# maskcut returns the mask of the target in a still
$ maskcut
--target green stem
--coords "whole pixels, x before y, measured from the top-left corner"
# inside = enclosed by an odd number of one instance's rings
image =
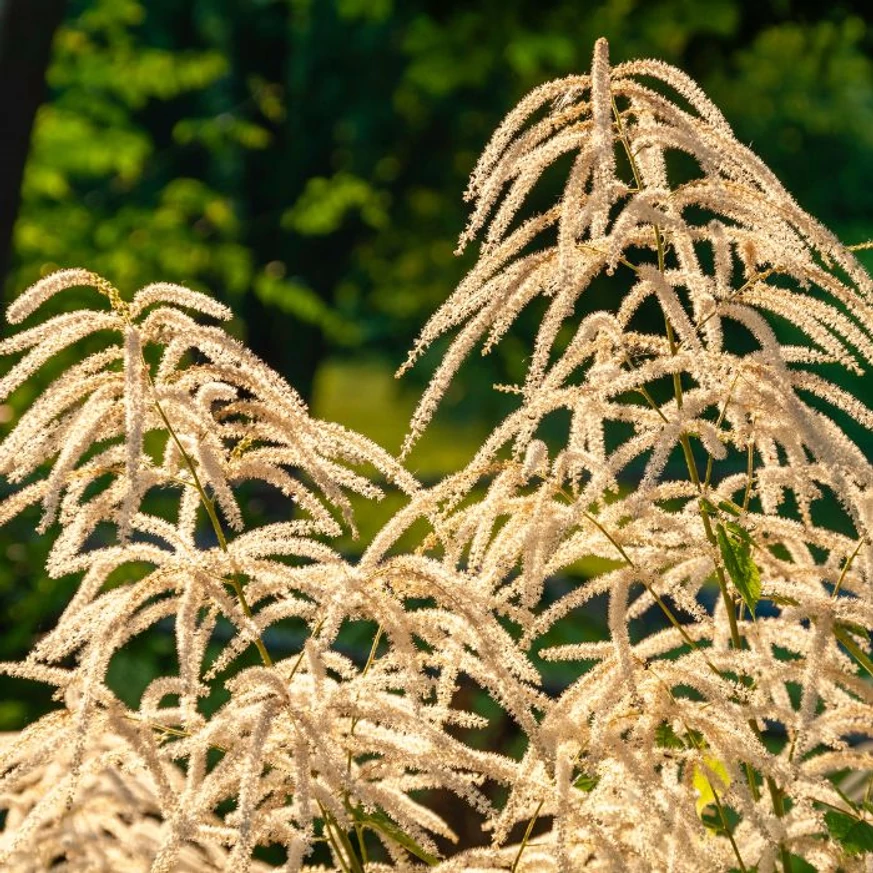
[[[361,824],[356,822],[354,826],[360,852],[362,865],[365,869],[368,862],[368,855],[364,835],[364,829]]]
[[[747,512],[749,506],[753,484],[754,460],[754,441],[749,441],[747,448],[747,478],[742,507],[743,514]]]
[[[731,829],[722,803],[720,799],[717,791],[704,766],[701,770],[712,793],[715,805],[724,830],[729,840],[742,873],[747,873],[747,869],[742,858]],[[701,751],[701,747],[695,739],[693,733],[689,730],[687,725],[685,725],[687,735],[698,750]]]
[[[725,832],[728,837],[742,873],[749,873],[745,865],[738,848],[718,794],[704,765],[700,770],[706,780],[714,799],[718,814]],[[698,752],[703,753],[705,749],[703,740],[699,738],[695,732],[691,730],[686,721],[682,719],[688,741]],[[668,683],[658,675],[654,668],[650,668],[650,672],[663,686],[674,705],[678,706],[676,699]]]
[[[338,863],[343,873],[349,873],[349,868],[347,863],[341,852],[331,827],[325,818],[324,822],[325,830],[329,844]]]
[[[736,649],[741,649],[742,643],[734,606],[723,569],[717,558],[714,563],[718,583],[729,620],[732,645]],[[642,191],[642,179],[629,141],[621,121],[621,116],[613,96],[612,106],[619,139],[622,143],[628,158],[636,187]],[[691,480],[702,496],[703,492],[702,485],[688,434],[683,432],[680,436],[680,442]],[[778,818],[784,816],[783,794],[769,775],[766,779],[769,788],[774,810]],[[665,273],[665,254],[663,236],[657,223],[653,223],[659,272]],[[717,553],[717,542],[706,508],[700,503],[699,508],[706,536],[712,547]],[[680,371],[674,371],[673,376],[674,394],[678,411],[683,407],[683,390]],[[678,349],[672,325],[665,314],[665,329],[671,356],[676,356]],[[750,789],[755,800],[760,799],[753,768],[748,764],[744,764]],[[779,847],[785,873],[791,873],[792,867],[789,853],[781,842]],[[756,721],[750,718],[749,724],[759,741],[761,737]]]
[[[365,873],[364,869],[354,850],[354,848],[348,836],[339,825],[336,821],[334,823],[336,835],[347,853],[351,873]]]
[[[859,541],[851,555],[847,558],[831,596],[832,599],[836,599],[848,572],[854,560],[857,556],[865,540],[862,537]]]
[[[375,634],[367,660],[363,669],[361,675],[366,676],[375,659],[377,649],[383,633],[383,628],[380,623]],[[368,863],[368,858],[364,836],[364,829],[358,821],[354,826],[363,866]],[[347,774],[351,774],[353,758],[352,748],[348,749],[347,756]],[[351,721],[349,736],[353,737],[359,718],[356,716],[352,716]],[[349,796],[346,790],[345,795],[345,805],[349,806]]]
[[[640,581],[671,624],[679,633],[685,642],[695,651],[702,654],[702,650],[688,633],[667,605],[643,577]],[[635,569],[635,565],[621,545],[596,518],[587,513],[582,515],[601,532],[617,550],[621,556],[630,567]],[[722,674],[706,656],[702,655],[706,665],[722,679]]]
[[[739,288],[732,292],[728,298],[730,302],[734,301],[746,291],[757,283],[765,280],[775,273],[780,272],[780,267],[776,266],[755,274],[749,279]],[[702,328],[707,322],[718,314],[718,309],[716,308],[696,324],[693,331],[692,336],[697,336]],[[687,337],[680,341],[677,348],[680,350],[688,339]]]
[[[207,494],[198,475],[196,468],[190,456],[182,444],[158,398],[156,389],[147,364],[144,360],[144,367],[153,396],[156,408],[170,436],[177,448],[191,476],[196,491],[207,513],[221,551],[228,555],[228,543],[214,506],[214,502]],[[231,586],[245,616],[252,620],[253,613],[245,595],[243,587],[235,573],[227,583]],[[255,639],[254,643],[265,666],[272,666],[273,662],[259,634]]]
[[[724,420],[731,397],[735,386],[739,378],[739,373],[737,373],[734,378],[730,386],[722,408],[715,424],[715,429],[719,430]],[[714,466],[714,459],[712,454],[708,453],[707,465],[705,471],[703,487],[704,492],[708,491]]]
[[[148,721],[131,714],[125,714],[124,716],[127,720],[146,725],[154,730],[167,735],[182,738],[188,738],[192,736],[191,732],[181,728],[176,728],[157,722]],[[228,752],[228,748],[218,744],[210,743],[208,747],[224,754]]]
[[[724,830],[729,840],[738,863],[740,867],[741,873],[748,873],[748,869],[745,865],[736,842],[732,831],[730,828],[722,803],[716,790],[708,774],[704,768],[703,772],[712,793],[715,805]]]
[[[320,801],[316,800],[320,811],[329,842],[344,873],[365,873],[363,868],[355,853],[350,841],[334,817],[323,805]],[[340,845],[348,855],[346,857],[340,849]]]
[[[290,680],[294,677],[297,671],[300,667],[305,653],[305,643],[303,648],[300,652],[289,674],[287,681],[290,685]],[[317,638],[318,635],[325,622],[326,617],[321,619],[321,620],[312,631],[311,638]]]
[[[871,660],[855,641],[847,630],[842,627],[837,626],[834,631],[835,637],[849,652],[868,673],[873,677],[873,660]]]
[[[366,676],[374,661],[377,649],[383,633],[383,628],[380,623],[375,634],[367,660],[361,674],[362,677]],[[352,716],[351,721],[349,736],[353,737],[359,717]],[[353,757],[351,747],[347,754],[347,773],[351,774],[351,766]]]
[[[522,856],[529,841],[535,823],[545,802],[541,800],[536,809],[527,826],[517,853],[510,870],[510,873],[516,873]]]

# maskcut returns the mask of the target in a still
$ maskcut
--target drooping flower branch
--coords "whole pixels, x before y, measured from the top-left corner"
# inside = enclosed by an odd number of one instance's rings
[[[338,425],[314,420],[293,388],[218,327],[202,325],[187,312],[225,320],[231,313],[201,293],[161,283],[126,298],[107,281],[83,270],[66,270],[40,281],[11,306],[9,320],[19,323],[65,289],[86,284],[105,296],[109,307],[63,313],[3,341],[0,352],[23,356],[0,382],[5,398],[59,351],[90,337],[89,353],[41,393],[0,447],[0,472],[19,488],[0,505],[0,521],[39,503],[44,533],[61,524],[47,565],[52,576],[79,574],[79,587],[58,624],[22,662],[1,669],[54,686],[64,706],[0,747],[0,863],[13,870],[89,870],[104,857],[130,869],[332,869],[359,873],[410,869],[539,871],[864,870],[871,837],[873,577],[873,468],[858,435],[873,428],[873,411],[833,379],[873,363],[873,284],[849,250],[801,209],[759,159],[737,141],[719,111],[683,73],[655,60],[610,66],[606,42],[596,45],[591,73],[549,83],[526,97],[495,132],[470,180],[473,213],[460,245],[482,238],[477,264],[423,330],[406,367],[443,334],[455,335],[410,424],[409,449],[477,344],[487,353],[539,300],[542,311],[522,384],[502,387],[519,399],[465,468],[426,489],[378,446]],[[131,640],[170,627],[176,641],[176,670],[153,681],[133,706],[122,701],[106,677],[114,658]],[[406,494],[405,503],[353,562],[329,544],[354,524],[349,492],[378,500],[386,486]],[[453,851],[454,835],[429,802],[445,790],[455,794],[491,837],[486,848]],[[489,720],[457,705],[469,685],[480,688],[522,742],[484,751],[471,739]],[[240,495],[253,480],[290,502],[281,519],[253,528]],[[558,202],[536,213],[537,184],[562,161],[570,167]],[[356,662],[339,643],[344,628],[363,622],[373,631],[369,658]],[[271,651],[271,632],[291,624],[303,628],[303,643],[292,653]],[[584,639],[577,619],[602,608],[607,635]],[[544,678],[546,661],[568,668],[560,688]],[[281,861],[252,860],[258,850],[279,847]]]

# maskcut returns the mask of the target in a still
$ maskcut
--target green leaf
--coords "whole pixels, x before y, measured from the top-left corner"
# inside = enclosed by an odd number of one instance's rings
[[[366,180],[346,172],[340,172],[331,177],[314,177],[309,179],[303,191],[293,206],[284,212],[281,221],[282,227],[304,236],[327,236],[337,231],[350,214],[357,213],[365,224],[373,228],[383,228],[388,222],[388,194],[377,189]]]
[[[703,749],[708,748],[708,745],[704,739],[703,735],[700,731],[693,729],[689,729],[682,739],[687,748]]]
[[[354,820],[359,824],[381,833],[399,845],[411,854],[431,867],[439,863],[439,858],[430,853],[421,846],[384,812],[378,808],[373,812],[367,812],[359,806],[351,809]]]
[[[751,555],[751,540],[748,532],[741,526],[733,522],[717,524],[716,532],[719,548],[724,565],[734,585],[752,614],[761,596],[761,583],[759,570]]]
[[[799,606],[799,601],[788,596],[772,594],[767,594],[766,598],[776,605],[783,606]]]
[[[340,315],[308,285],[300,281],[270,274],[264,270],[256,276],[253,283],[254,292],[261,301],[293,316],[302,322],[319,327],[330,340],[342,345],[354,345],[360,341],[361,337],[360,327]]]
[[[873,851],[873,825],[846,813],[829,810],[824,816],[826,825],[831,835],[842,847],[849,854],[858,854]]]
[[[835,623],[835,627],[852,634],[854,634],[866,640],[868,637],[868,632],[866,627],[858,623],[843,620]]]
[[[873,662],[870,658],[857,643],[845,625],[841,623],[834,626],[834,635],[857,661],[864,667],[871,676],[873,676]],[[866,629],[863,634],[866,636]]]
[[[725,828],[723,823],[715,810],[704,810],[700,816],[701,821],[707,829],[717,836],[725,836],[730,832]]]
[[[726,521],[722,525],[735,541],[746,544],[751,544],[751,538],[749,533],[743,526],[736,522]]]
[[[655,728],[655,737],[657,745],[662,748],[685,749],[685,744],[681,738],[677,735],[672,727],[668,722],[664,721]]]
[[[735,517],[739,517],[741,513],[740,508],[735,504],[729,501],[723,500],[719,502],[718,506],[714,505],[708,498],[700,497],[700,506],[711,516],[718,516],[719,510]]]
[[[731,779],[723,762],[712,756],[705,756],[703,765],[695,765],[692,783],[698,795],[696,806],[698,816],[702,819],[705,808],[716,802],[715,787],[726,789],[731,785]],[[721,786],[716,786],[712,782],[722,782]]]
[[[669,723],[665,719],[655,728],[655,737],[657,745],[662,748],[685,749],[707,749],[707,744],[703,736],[699,731],[691,729],[682,735],[678,735]]]
[[[717,516],[718,512],[717,507],[710,501],[706,498],[700,498],[700,504],[703,510],[707,513],[713,516]]]
[[[740,816],[735,810],[728,806],[722,805],[720,812],[712,807],[707,808],[700,816],[701,821],[707,829],[716,835],[723,836],[732,836],[740,820]]]
[[[583,772],[578,776],[574,782],[574,787],[584,792],[590,792],[596,787],[599,781],[599,777],[595,775],[593,776]]]

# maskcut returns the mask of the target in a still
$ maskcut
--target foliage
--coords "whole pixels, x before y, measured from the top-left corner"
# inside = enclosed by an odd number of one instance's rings
[[[719,110],[684,72],[657,60],[610,64],[606,40],[596,42],[591,72],[549,82],[528,94],[498,128],[470,177],[472,214],[460,246],[482,239],[476,263],[422,329],[405,367],[441,341],[446,351],[414,413],[404,451],[411,451],[474,347],[499,348],[527,312],[536,325],[520,380],[498,387],[514,406],[462,468],[425,487],[379,446],[343,426],[315,419],[285,380],[219,327],[199,323],[188,312],[227,321],[229,309],[204,294],[168,282],[144,286],[129,299],[97,273],[72,268],[43,277],[8,308],[13,324],[54,305],[56,314],[2,341],[0,352],[21,356],[0,383],[0,398],[27,388],[42,365],[71,345],[85,352],[35,398],[0,448],[0,468],[12,485],[0,521],[39,504],[41,533],[60,526],[46,561],[52,577],[77,576],[79,586],[56,626],[20,661],[0,664],[7,675],[49,684],[61,704],[0,749],[1,863],[10,869],[89,869],[111,857],[128,869],[195,869],[482,870],[864,870],[870,841],[873,699],[870,671],[873,465],[842,420],[873,430],[873,410],[833,379],[873,364],[873,283],[849,249],[798,206],[763,162],[738,141]],[[171,632],[175,648],[164,670],[139,687],[118,687],[113,666],[145,638]],[[391,490],[397,509],[352,558],[328,544],[357,531],[350,493],[376,501]],[[435,799],[450,792],[480,830],[479,848],[462,847]],[[565,643],[555,630],[577,626],[589,609],[602,610],[606,637]],[[109,307],[57,309],[61,297],[84,285],[102,294]],[[347,176],[329,206],[334,216],[367,198]],[[276,515],[249,512],[248,498],[271,491],[280,497]],[[520,742],[482,743],[500,721],[512,722]],[[344,649],[355,627],[369,640],[366,658]],[[548,684],[547,662],[566,664],[563,685]],[[296,632],[296,647],[276,652],[273,642]],[[290,221],[307,223],[308,203]]]
[[[24,185],[22,214],[16,228],[15,246],[20,266],[12,281],[32,280],[53,266],[84,257],[125,284],[144,284],[144,277],[158,272],[216,281],[232,292],[250,283],[250,256],[236,239],[237,216],[227,197],[210,188],[203,180],[162,174],[160,151],[136,117],[150,102],[177,100],[188,92],[201,90],[219,81],[227,73],[227,60],[216,50],[180,53],[136,42],[133,28],[141,23],[146,9],[134,0],[105,0],[89,6],[58,34],[48,80],[57,96],[39,111]]]
[[[584,66],[587,48],[600,33],[608,33],[616,58],[656,55],[690,70],[717,98],[745,142],[751,142],[818,216],[852,240],[871,236],[864,193],[873,93],[869,35],[849,0],[827,5],[778,0],[750,7],[735,0],[713,2],[597,0],[582,17],[570,4],[543,6],[516,0],[470,10],[468,3],[446,2],[436,12],[426,3],[199,0],[194,4],[132,0],[73,1],[49,70],[50,97],[37,122],[16,238],[17,266],[6,286],[18,289],[56,268],[86,262],[124,287],[140,286],[154,276],[207,288],[241,308],[253,347],[308,393],[320,355],[359,346],[395,355],[407,347],[421,319],[439,303],[465,267],[450,257],[461,216],[456,196],[483,140],[509,104],[539,82]],[[807,173],[809,155],[840,170],[824,179]],[[288,354],[285,335],[301,335],[298,355]],[[497,370],[485,369],[477,404]],[[497,351],[511,364],[519,350],[506,348]]]

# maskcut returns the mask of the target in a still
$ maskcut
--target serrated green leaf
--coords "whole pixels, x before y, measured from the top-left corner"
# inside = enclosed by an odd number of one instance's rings
[[[858,854],[873,851],[873,825],[846,813],[829,810],[824,816],[826,825],[830,834],[842,847],[848,854]]]
[[[724,565],[734,585],[752,614],[761,596],[760,572],[751,555],[751,543],[748,531],[733,522],[718,523],[716,530],[717,540]],[[735,532],[742,530],[742,534]],[[732,531],[730,536],[728,530]]]
[[[740,509],[736,505],[731,503],[727,501],[720,501],[718,505],[721,510],[727,513],[736,517],[740,517]]]
[[[682,739],[678,736],[672,727],[668,722],[664,721],[655,728],[655,739],[658,746],[662,748],[685,749],[685,744]]]
[[[399,845],[412,855],[430,866],[434,866],[439,863],[439,858],[427,851],[420,845],[383,811],[377,808],[374,812],[368,812],[359,806],[351,809],[352,816],[357,823],[372,830],[379,832]]]

